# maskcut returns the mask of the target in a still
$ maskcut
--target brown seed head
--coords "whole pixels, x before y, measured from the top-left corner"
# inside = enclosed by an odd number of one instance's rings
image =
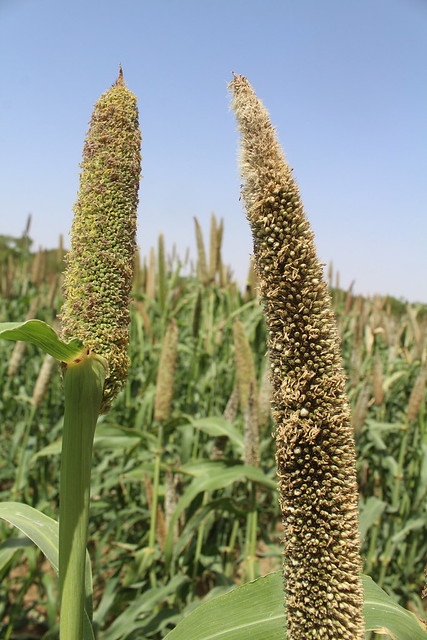
[[[245,77],[236,75],[230,85],[232,102],[241,136],[241,171],[244,182],[242,193],[253,235],[255,261],[266,312],[268,327],[280,497],[285,532],[284,543],[284,564],[288,633],[289,640],[325,639],[360,640],[364,637],[363,627],[355,467],[355,454],[339,348],[339,340],[321,265],[316,256],[313,234],[305,216],[299,192],[278,142],[267,112]]]

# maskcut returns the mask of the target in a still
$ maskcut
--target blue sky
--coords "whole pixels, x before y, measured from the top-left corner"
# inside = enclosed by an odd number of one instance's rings
[[[21,235],[30,211],[33,217],[31,234],[35,246],[56,247],[60,232],[67,238],[78,188],[79,164],[93,104],[115,81],[119,62],[123,65],[126,82],[139,99],[144,178],[141,182],[138,242],[145,256],[162,231],[169,249],[175,241],[180,255],[194,245],[193,215],[198,217],[207,235],[211,210],[225,221],[223,259],[244,282],[251,249],[251,236],[239,198],[240,182],[237,160],[238,136],[226,86],[233,72],[246,75],[268,109],[298,183],[309,220],[314,228],[319,256],[324,263],[332,260],[344,288],[355,280],[355,291],[365,294],[390,294],[413,301],[427,302],[427,0],[234,0],[120,0],[72,0],[0,0],[0,57],[2,88],[0,99],[0,146],[3,166],[0,175],[0,234]]]

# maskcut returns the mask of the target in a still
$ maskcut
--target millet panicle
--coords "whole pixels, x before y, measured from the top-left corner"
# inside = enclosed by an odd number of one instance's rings
[[[108,362],[109,374],[105,384],[102,411],[107,411],[113,399],[123,385],[127,375],[128,359],[127,355],[130,293],[132,283],[139,182],[141,170],[141,139],[136,96],[126,88],[121,67],[119,76],[113,87],[104,93],[95,105],[83,152],[78,199],[74,207],[74,216],[71,234],[71,249],[67,256],[64,286],[64,302],[61,319],[63,337],[79,337],[86,348],[105,358]]]
[[[317,259],[313,234],[305,216],[299,192],[278,142],[267,112],[245,77],[236,75],[230,85],[232,103],[241,136],[241,171],[244,183],[242,193],[253,235],[254,256],[267,318],[273,399],[280,499],[284,528],[284,571],[288,636],[289,640],[361,640],[364,636],[362,610],[363,595],[360,578],[360,566],[355,452],[337,332],[327,287],[323,280],[322,266]]]

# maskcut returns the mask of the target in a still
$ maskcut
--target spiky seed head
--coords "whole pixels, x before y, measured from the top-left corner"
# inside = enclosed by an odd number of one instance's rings
[[[378,353],[375,353],[373,362],[372,375],[373,381],[374,401],[376,406],[381,406],[384,402],[384,396],[383,371],[382,363]]]
[[[225,409],[223,413],[223,418],[230,422],[234,422],[237,416],[239,407],[239,388],[237,383],[233,389],[231,394],[227,402]]]
[[[426,392],[427,370],[427,364],[421,365],[421,367],[411,392],[406,411],[406,416],[409,423],[415,422],[417,419],[419,411],[425,400]]]
[[[200,287],[198,288],[194,307],[193,311],[192,322],[192,335],[194,338],[198,338],[201,325],[203,304],[203,300],[202,291]]]
[[[244,447],[243,460],[245,465],[259,466],[260,454],[259,430],[258,404],[253,381],[251,382],[248,391],[248,402],[244,414]]]
[[[129,299],[132,283],[138,197],[141,159],[140,148],[141,141],[136,96],[126,88],[121,67],[119,76],[113,87],[103,94],[95,105],[83,152],[78,199],[74,207],[74,218],[71,233],[71,249],[68,255],[64,284],[64,302],[61,319],[63,337],[79,337],[87,347],[108,361],[109,375],[105,383],[102,411],[106,411],[126,379],[128,364],[127,349],[128,345]]]
[[[206,254],[205,247],[202,230],[198,219],[194,217],[196,239],[197,253],[198,258],[197,265],[197,269],[198,277],[200,281],[203,285],[207,285],[209,281],[209,276],[208,272]]]
[[[363,640],[363,627],[357,507],[358,498],[355,471],[355,454],[337,332],[321,265],[316,255],[313,234],[304,213],[299,192],[277,140],[267,112],[245,77],[236,75],[230,85],[232,102],[241,135],[241,171],[244,183],[242,193],[253,235],[255,260],[267,317],[277,452],[280,499],[285,531],[284,546],[284,565],[288,634],[289,640]]]
[[[178,331],[176,321],[172,319],[167,328],[164,337],[160,356],[159,367],[157,376],[156,389],[154,404],[154,419],[160,421],[165,421],[169,416],[172,404],[175,381],[175,373],[177,361]]]
[[[156,292],[156,259],[154,247],[151,247],[149,254],[149,259],[147,268],[146,281],[146,288],[145,293],[148,298],[155,298]]]
[[[235,318],[233,325],[233,338],[236,368],[239,391],[241,409],[243,413],[246,411],[249,400],[250,390],[252,384],[252,393],[257,393],[256,386],[256,377],[255,366],[251,346],[242,323],[238,318]]]
[[[244,464],[257,466],[259,463],[259,430],[258,407],[258,397],[256,376],[254,360],[251,346],[244,327],[240,320],[236,318],[233,324],[233,337],[237,377],[241,410],[244,418]]]

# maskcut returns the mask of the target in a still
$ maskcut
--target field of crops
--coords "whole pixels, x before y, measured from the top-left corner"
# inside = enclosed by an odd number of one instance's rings
[[[93,466],[89,549],[94,581],[94,624],[100,639],[160,638],[201,600],[281,567],[281,522],[277,498],[265,326],[254,273],[250,268],[246,288],[239,287],[221,260],[222,225],[212,216],[209,243],[204,243],[199,224],[195,221],[198,255],[194,263],[166,249],[163,236],[147,258],[138,258],[133,291],[129,378],[110,413],[100,418],[96,433]],[[362,549],[365,572],[404,606],[427,618],[422,599],[426,558],[427,513],[426,306],[404,304],[391,298],[366,299],[341,290],[330,267],[329,282],[340,333],[358,455]],[[1,341],[1,397],[0,499],[22,501],[58,519],[59,456],[63,414],[63,396],[58,365],[31,345]],[[2,523],[0,555],[0,638],[55,638],[57,580],[40,552],[13,528]],[[37,318],[55,324],[61,305],[62,249],[31,254],[25,239],[3,241],[0,278],[2,322]]]

